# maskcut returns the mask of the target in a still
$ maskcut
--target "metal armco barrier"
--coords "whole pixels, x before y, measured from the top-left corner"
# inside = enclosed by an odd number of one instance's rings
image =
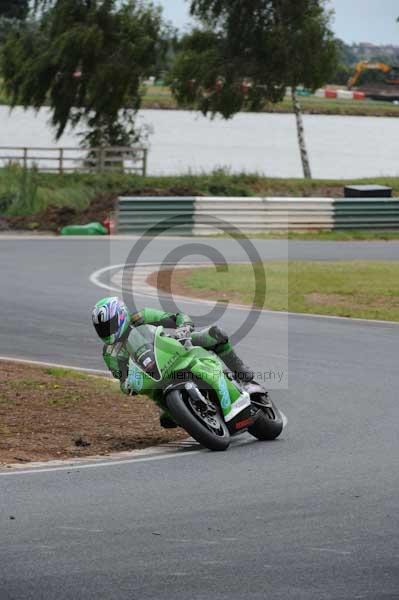
[[[233,231],[234,227],[245,233],[287,229],[332,229],[334,225],[333,218],[333,202],[327,199],[305,198],[198,198],[195,204],[194,235],[204,235],[216,232],[212,226],[212,216],[225,221],[227,231]]]
[[[340,199],[318,198],[255,198],[199,197],[195,198],[175,197],[127,197],[119,199],[117,226],[117,232],[123,234],[143,234],[152,229],[152,233],[168,233],[173,223],[180,228],[169,233],[187,235],[208,235],[226,232],[233,233],[237,230],[247,234],[277,230],[323,230],[346,229],[399,229],[399,201],[394,199]]]
[[[225,231],[233,231],[237,229],[246,233],[250,233],[262,231],[266,229],[266,203],[264,199],[256,198],[238,198],[216,197],[214,198],[197,198],[195,205],[194,226],[193,235],[205,235],[217,233],[221,234]],[[220,223],[218,230],[216,223]]]
[[[117,233],[126,234],[142,234],[150,231],[151,235],[162,234],[167,234],[172,225],[179,225],[179,233],[191,235],[194,227],[194,209],[196,198],[184,197],[146,197],[133,197],[119,198],[118,203],[117,223],[116,225]]]
[[[339,199],[334,202],[334,213],[335,229],[399,229],[399,200],[391,198],[382,198],[374,199],[368,198],[366,199]]]

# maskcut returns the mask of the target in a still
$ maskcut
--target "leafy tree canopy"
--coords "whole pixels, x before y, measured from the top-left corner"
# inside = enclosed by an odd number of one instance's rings
[[[133,115],[140,105],[140,89],[141,79],[148,74],[157,59],[161,29],[161,12],[151,4],[138,0],[130,0],[122,5],[115,0],[58,0],[41,16],[40,20],[29,24],[24,30],[12,33],[7,40],[2,52],[2,70],[7,90],[13,105],[20,104],[38,109],[49,101],[52,111],[52,122],[56,129],[56,137],[60,137],[68,124],[75,125],[82,121],[89,127],[91,143],[126,143],[134,137]],[[121,114],[120,109],[132,109]]]
[[[337,53],[339,62],[343,65],[350,67],[356,64],[359,60],[352,48],[343,41],[339,39],[336,39]]]
[[[313,90],[325,83],[333,72],[336,64],[336,47],[334,38],[329,26],[330,13],[325,8],[324,0],[191,0],[191,13],[202,23],[202,27],[184,37],[171,74],[173,90],[180,104],[195,106],[204,112],[219,113],[228,118],[243,108],[257,110],[266,102],[276,102],[282,98],[286,87],[302,84]]]
[[[29,10],[29,0],[0,0],[0,17],[8,19],[17,19],[22,20],[26,18],[28,14]]]

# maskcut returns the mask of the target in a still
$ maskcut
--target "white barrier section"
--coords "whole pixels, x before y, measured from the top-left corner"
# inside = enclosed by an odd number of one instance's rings
[[[332,229],[334,225],[334,200],[323,198],[257,198],[247,197],[237,198],[218,197],[198,198],[195,204],[193,235],[207,235],[217,233],[219,220],[224,223],[224,227],[233,231],[237,229],[243,232],[250,233],[289,229],[295,230],[308,229]]]
[[[338,90],[337,93],[337,98],[341,99],[352,100],[353,100],[354,96],[352,91],[346,90]]]
[[[285,197],[175,197],[127,197],[119,199],[118,217],[117,221],[119,233],[140,235],[150,230],[165,233],[164,222],[167,218],[168,228],[178,227],[177,235],[211,235],[225,233],[250,234],[282,230],[382,229],[399,229],[399,201],[395,198],[343,198]]]

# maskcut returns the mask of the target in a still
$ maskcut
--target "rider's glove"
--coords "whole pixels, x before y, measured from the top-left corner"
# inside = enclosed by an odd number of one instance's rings
[[[119,379],[122,383],[127,379],[128,373],[128,360],[122,359],[118,359],[118,369],[114,369],[111,371],[112,375],[115,379]]]
[[[189,325],[185,325],[177,328],[174,335],[175,339],[181,342],[191,339],[192,327]]]
[[[137,392],[125,382],[121,382],[120,387],[121,391],[126,395],[133,396],[137,395]]]

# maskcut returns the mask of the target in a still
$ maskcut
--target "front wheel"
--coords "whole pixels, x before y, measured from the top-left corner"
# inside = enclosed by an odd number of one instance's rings
[[[252,406],[254,413],[254,423],[248,429],[249,433],[261,441],[270,441],[275,439],[280,435],[284,428],[284,422],[283,417],[279,410],[267,395],[256,394],[252,399]]]
[[[170,413],[178,425],[180,426],[199,443],[209,449],[215,451],[224,451],[229,447],[230,441],[230,435],[226,425],[223,419],[217,411],[210,413],[206,412],[196,405],[192,398],[183,390],[173,390],[166,396],[166,404]]]

